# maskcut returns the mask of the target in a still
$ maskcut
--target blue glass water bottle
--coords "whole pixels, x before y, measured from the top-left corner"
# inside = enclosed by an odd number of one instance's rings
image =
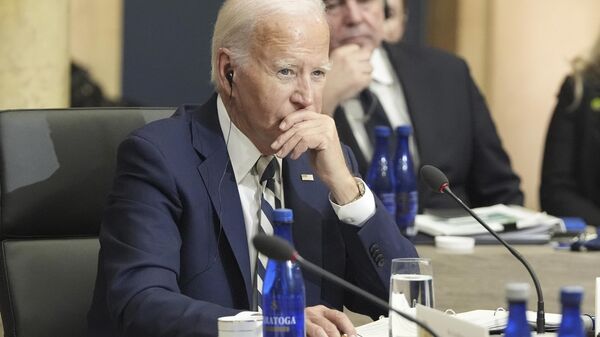
[[[582,320],[581,321],[580,307],[583,295],[583,288],[576,286],[561,287],[560,297],[562,308],[562,317],[558,333],[558,337],[584,337],[585,335]]]
[[[531,337],[531,329],[527,321],[526,314],[526,303],[529,296],[530,288],[528,283],[509,283],[506,287],[506,295],[509,306],[509,316],[507,325],[503,335],[506,337]]]
[[[418,197],[416,176],[414,170],[413,161],[409,146],[409,138],[412,132],[412,127],[409,125],[402,125],[397,128],[397,146],[394,160],[396,184],[395,186],[396,200],[396,221],[403,235],[409,238],[414,237],[416,234],[414,223],[418,208]]]
[[[302,274],[299,265],[290,261],[280,261],[269,259],[266,269],[262,292],[263,330],[263,337],[305,337],[305,318],[304,314],[305,304],[305,289]],[[273,220],[274,234],[292,243],[292,232],[293,214],[291,209],[276,209],[273,213]]]
[[[393,166],[389,153],[389,138],[391,134],[391,129],[386,126],[375,126],[375,136],[376,138],[375,149],[371,164],[367,172],[366,182],[371,190],[382,202],[389,213],[394,217],[396,213],[395,188],[395,180]]]

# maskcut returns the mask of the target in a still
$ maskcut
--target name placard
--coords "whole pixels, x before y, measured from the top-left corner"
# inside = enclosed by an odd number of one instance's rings
[[[600,322],[597,321],[600,320],[600,277],[596,277],[596,337],[600,336]]]
[[[446,314],[441,311],[420,305],[417,305],[416,310],[416,317],[429,325],[429,327],[441,337],[489,337],[489,333],[487,328],[474,324]],[[430,337],[430,335],[422,329],[419,329],[418,337]]]

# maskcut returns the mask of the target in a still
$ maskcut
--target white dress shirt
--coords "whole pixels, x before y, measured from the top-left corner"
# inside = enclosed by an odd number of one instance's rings
[[[220,95],[217,99],[217,109],[220,126],[226,143],[230,161],[233,169],[239,193],[246,230],[251,264],[251,272],[254,273],[254,262],[256,258],[256,251],[251,241],[254,235],[258,232],[261,191],[260,178],[253,168],[262,154],[256,147],[231,121]],[[336,204],[329,199],[333,209],[340,220],[351,225],[362,226],[375,212],[375,203],[373,194],[365,183],[365,194],[357,200],[342,206]],[[284,189],[281,168],[276,177],[280,184],[282,194]],[[280,169],[282,166],[282,158],[277,158]],[[280,199],[284,208],[284,196],[280,195]]]

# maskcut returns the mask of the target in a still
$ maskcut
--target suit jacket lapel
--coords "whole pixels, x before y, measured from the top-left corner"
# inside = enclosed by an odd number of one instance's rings
[[[284,159],[283,164],[283,175],[286,207],[292,209],[294,213],[293,236],[295,247],[300,254],[308,260],[320,266],[323,266],[322,245],[322,222],[327,212],[332,211],[328,199],[329,192],[313,171],[309,161],[309,154],[304,154],[298,160]],[[321,278],[309,273],[303,273],[304,277],[307,281],[305,285],[307,297],[320,298],[321,284]],[[313,181],[301,179],[303,174],[313,175]]]
[[[246,231],[239,194],[232,167],[229,162],[229,158],[221,129],[219,124],[216,106],[216,94],[192,117],[192,144],[196,150],[204,159],[197,168],[205,184],[212,203],[221,225],[236,259],[239,268],[244,279],[249,303],[251,298],[252,286]]]
[[[368,162],[359,146],[353,133],[345,112],[341,106],[338,106],[335,111],[334,116],[334,120],[336,124],[339,138],[340,138],[341,142],[349,146],[353,151],[359,167],[359,171],[365,176],[368,168]]]

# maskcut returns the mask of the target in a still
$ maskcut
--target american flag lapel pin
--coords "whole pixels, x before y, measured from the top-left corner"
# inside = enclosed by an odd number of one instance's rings
[[[301,174],[301,180],[304,181],[314,181],[314,176],[311,174]]]

